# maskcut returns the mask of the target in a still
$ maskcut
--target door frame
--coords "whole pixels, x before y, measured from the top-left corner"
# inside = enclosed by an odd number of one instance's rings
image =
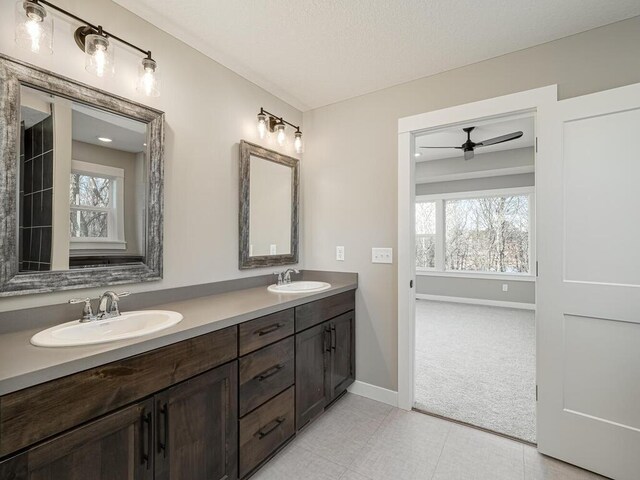
[[[415,179],[414,136],[427,130],[448,127],[481,119],[498,118],[526,112],[535,112],[536,143],[539,138],[545,110],[557,102],[557,85],[548,86],[402,118],[398,122],[398,276],[397,294],[398,299],[398,407],[407,410],[412,410],[414,399],[415,310],[415,246],[414,223]],[[543,148],[536,152],[536,160],[545,154]]]

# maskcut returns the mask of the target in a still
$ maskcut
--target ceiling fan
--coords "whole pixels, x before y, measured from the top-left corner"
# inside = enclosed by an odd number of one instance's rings
[[[467,127],[462,129],[467,135],[467,141],[460,146],[448,147],[442,147],[422,146],[418,148],[450,148],[463,150],[465,160],[469,160],[473,158],[475,148],[498,144],[514,140],[523,136],[523,132],[521,131],[514,132],[500,136],[484,140],[480,142],[473,142],[470,138],[471,132],[477,127]]]

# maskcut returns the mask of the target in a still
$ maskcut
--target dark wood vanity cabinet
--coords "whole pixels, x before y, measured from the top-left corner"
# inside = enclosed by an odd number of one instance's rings
[[[197,479],[220,480],[237,478],[237,363],[235,361],[204,373],[155,395],[144,401],[125,408],[86,425],[72,430],[10,459],[0,462],[0,480],[65,480],[69,479],[114,480],[168,480]]]
[[[5,461],[0,462],[0,480],[60,480],[75,479],[116,480],[123,479],[150,480],[154,479],[153,458],[154,439],[153,424],[153,403],[151,399],[133,405],[66,433]]]
[[[342,394],[355,379],[355,301],[353,291],[298,307],[304,309],[303,315],[299,316],[296,310],[296,327],[304,328],[314,322],[323,322],[296,333],[296,422],[298,431],[323,411],[325,407]],[[347,311],[327,321],[323,321],[328,315]],[[325,312],[323,315],[316,312]]]
[[[156,395],[154,399],[155,407],[155,480],[205,479],[210,480],[236,479],[237,475],[237,362],[234,361],[191,379]]]
[[[318,415],[355,380],[355,292],[350,291],[268,315],[230,327],[24,389],[0,397],[0,480],[65,480],[69,479],[114,480],[230,480],[249,477],[292,438],[297,431]]]

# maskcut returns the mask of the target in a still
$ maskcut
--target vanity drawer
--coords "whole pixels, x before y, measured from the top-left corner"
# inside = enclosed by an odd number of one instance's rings
[[[294,420],[294,386],[288,389],[259,408],[240,420],[240,477],[243,477],[256,467],[294,434],[295,429]]]
[[[237,357],[237,328],[233,326],[111,363],[47,382],[0,397],[0,457],[8,454],[133,402],[234,359]]]
[[[299,332],[342,314],[355,309],[355,290],[346,292],[302,305],[295,307],[296,326],[295,331]]]
[[[293,336],[272,345],[264,348],[240,359],[239,378],[240,389],[239,393],[240,409],[240,417],[244,415],[294,383],[295,373],[294,353],[295,349]]]
[[[244,355],[289,336],[294,333],[294,309],[289,309],[240,324],[239,329],[239,355]]]

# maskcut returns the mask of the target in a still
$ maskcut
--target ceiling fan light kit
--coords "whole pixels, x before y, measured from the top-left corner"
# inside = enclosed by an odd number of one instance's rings
[[[514,140],[523,136],[523,131],[518,131],[484,140],[480,142],[473,142],[471,139],[471,132],[476,128],[476,126],[462,128],[467,135],[467,140],[460,146],[450,146],[445,147],[439,146],[422,146],[418,148],[448,148],[462,150],[464,153],[464,159],[469,160],[473,158],[475,154],[475,149],[479,147],[484,147]]]

